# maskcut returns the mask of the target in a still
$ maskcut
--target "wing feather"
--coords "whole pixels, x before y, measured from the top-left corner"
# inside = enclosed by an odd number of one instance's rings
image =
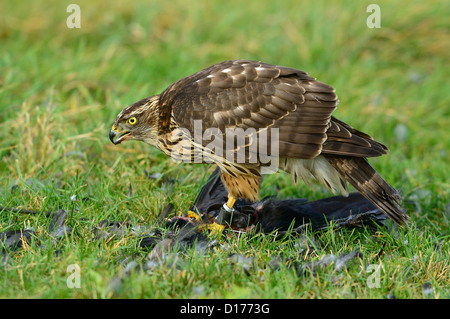
[[[257,136],[263,128],[275,128],[279,130],[279,155],[284,157],[313,158],[322,153],[363,156],[376,156],[386,151],[385,146],[376,142],[368,135],[358,131],[331,116],[336,107],[338,100],[333,87],[316,80],[305,72],[296,69],[247,60],[233,60],[219,63],[178,81],[165,90],[160,96],[162,107],[171,107],[171,115],[176,124],[194,134],[194,120],[202,120],[204,130],[211,127],[218,128],[222,134],[222,138],[225,144],[226,129],[243,128],[241,129],[255,128]],[[203,146],[207,147],[208,140],[203,142]],[[250,139],[255,142],[257,138]]]
[[[388,149],[386,146],[374,140],[368,135],[353,128],[347,124],[333,117],[332,116],[327,133],[327,139],[323,146],[323,153],[333,155],[341,155],[363,157],[373,157],[380,156],[386,153]]]

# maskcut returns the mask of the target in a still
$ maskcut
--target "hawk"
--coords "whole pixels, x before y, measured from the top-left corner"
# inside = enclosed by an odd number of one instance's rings
[[[215,64],[189,76],[182,78],[171,85],[160,94],[143,99],[122,110],[118,115],[109,133],[110,141],[116,145],[126,140],[139,140],[154,146],[169,156],[182,161],[208,163],[214,163],[219,166],[221,179],[228,191],[228,199],[223,208],[231,212],[236,199],[245,198],[253,201],[257,200],[261,184],[261,173],[275,161],[277,168],[291,174],[296,182],[301,177],[307,184],[312,177],[334,193],[348,195],[347,182],[354,186],[357,190],[385,214],[400,225],[407,224],[406,210],[402,207],[400,194],[381,177],[368,162],[366,158],[386,155],[387,147],[366,134],[335,118],[332,114],[339,102],[334,88],[297,69],[248,60],[232,60]],[[230,131],[243,133],[229,137]]]

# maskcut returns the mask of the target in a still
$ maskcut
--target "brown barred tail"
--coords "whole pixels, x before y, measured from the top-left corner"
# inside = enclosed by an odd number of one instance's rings
[[[406,210],[400,205],[401,197],[400,193],[387,183],[375,170],[364,157],[329,156],[325,157],[335,169],[352,185],[365,197],[370,201],[384,213],[400,225],[406,225],[409,218],[406,214]]]

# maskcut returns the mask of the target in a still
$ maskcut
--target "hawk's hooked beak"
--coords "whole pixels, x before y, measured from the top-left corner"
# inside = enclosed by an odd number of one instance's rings
[[[127,136],[131,134],[131,132],[127,131],[119,131],[117,127],[113,125],[109,132],[109,137],[112,143],[116,145],[121,143]]]

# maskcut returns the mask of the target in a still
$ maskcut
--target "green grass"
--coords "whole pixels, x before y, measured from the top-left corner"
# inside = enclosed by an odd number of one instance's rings
[[[51,218],[4,211],[0,213],[0,232],[33,227],[37,238],[28,245],[2,255],[0,270],[0,297],[5,298],[248,298],[426,298],[449,298],[449,227],[450,97],[449,76],[450,28],[448,21],[449,4],[441,1],[381,1],[381,29],[369,29],[366,25],[366,6],[374,1],[249,1],[243,6],[241,1],[212,2],[175,0],[101,4],[78,0],[82,16],[81,29],[67,29],[67,4],[60,1],[5,2],[0,5],[0,205],[45,211],[61,209],[73,211],[66,221],[73,233],[53,242],[48,230]],[[108,292],[109,283],[125,268],[125,257],[144,263],[149,251],[138,248],[138,239],[131,234],[102,241],[93,240],[93,229],[101,220],[131,220],[134,225],[153,225],[157,215],[169,202],[176,206],[173,215],[183,214],[189,209],[211,169],[206,166],[179,165],[145,144],[132,142],[114,146],[108,140],[108,131],[117,114],[124,106],[161,91],[174,81],[216,62],[236,58],[247,58],[299,68],[336,88],[340,101],[336,116],[389,146],[390,154],[370,161],[392,185],[402,190],[411,219],[412,231],[383,229],[376,235],[366,230],[308,233],[309,243],[320,242],[308,255],[300,253],[295,236],[276,241],[274,236],[247,234],[218,237],[220,247],[205,255],[198,255],[194,249],[180,253],[183,262],[179,268],[170,263],[151,272],[132,271],[115,295]],[[293,185],[288,176],[272,175],[264,181],[262,194],[317,199],[329,196],[318,186]],[[298,266],[332,253],[336,255],[359,250],[364,256],[339,273],[332,266],[301,276],[297,274]],[[381,287],[368,289],[365,268],[371,264],[381,264]],[[69,289],[66,284],[69,264],[79,264],[81,271],[81,288]],[[227,258],[231,252],[253,257],[254,264],[247,274]],[[144,170],[175,180],[171,190],[163,182],[147,179]],[[266,264],[275,256],[288,260],[279,270],[271,270]],[[431,284],[432,294],[423,294],[423,284]],[[384,244],[384,254],[377,257]]]

